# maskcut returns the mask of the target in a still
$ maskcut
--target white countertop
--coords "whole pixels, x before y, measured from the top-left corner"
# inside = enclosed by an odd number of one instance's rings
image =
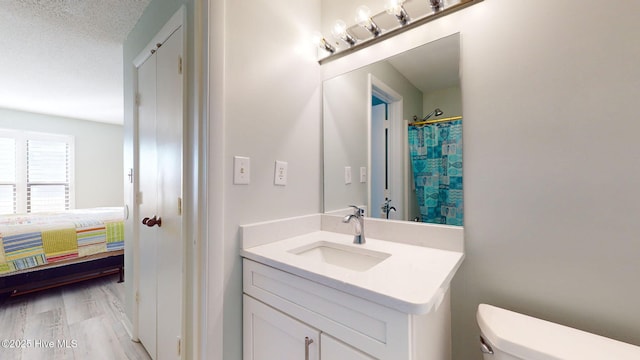
[[[315,231],[302,235],[296,236],[241,250],[241,256],[264,264],[397,310],[408,314],[424,314],[430,312],[434,306],[438,306],[449,287],[452,278],[462,262],[464,256],[462,252],[449,251],[388,241],[367,237],[364,245],[353,244],[353,236],[327,231]],[[356,271],[318,261],[313,261],[289,251],[319,241],[326,241],[390,254],[392,255],[367,271]]]

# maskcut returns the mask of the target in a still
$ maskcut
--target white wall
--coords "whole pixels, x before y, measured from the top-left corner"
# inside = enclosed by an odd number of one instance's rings
[[[462,105],[461,88],[458,86],[448,88],[435,90],[423,94],[423,116],[425,116],[436,108],[440,108],[444,114],[439,117],[433,115],[432,119],[443,118],[458,116],[462,116]]]
[[[640,345],[640,289],[637,278],[640,271],[640,226],[637,220],[640,209],[640,157],[637,95],[640,84],[640,69],[634,59],[640,58],[639,24],[640,2],[625,1],[602,6],[597,0],[532,1],[488,0],[404,34],[394,39],[396,49],[409,48],[411,44],[461,32],[461,64],[464,124],[465,220],[465,262],[454,279],[452,292],[454,359],[480,359],[475,312],[479,303],[486,302],[628,342]],[[394,53],[392,46],[384,42],[322,67],[327,77]],[[350,1],[323,0],[323,7],[351,9]],[[323,18],[323,27],[334,19]]]
[[[321,109],[320,67],[316,61],[316,50],[310,41],[312,32],[320,27],[320,0],[283,0],[246,2],[227,0],[212,3],[213,9],[224,11],[212,13],[211,26],[217,29],[210,34],[216,39],[223,37],[223,42],[211,42],[211,110],[210,155],[213,159],[223,151],[221,169],[214,160],[210,169],[210,246],[220,248],[224,256],[212,254],[225,264],[210,262],[209,278],[220,276],[218,270],[222,271],[223,293],[223,360],[240,360],[242,351],[242,290],[239,225],[267,220],[319,212],[322,208]],[[247,156],[251,158],[251,184],[235,186],[232,182],[233,155]],[[275,160],[288,161],[288,185],[283,187],[273,185]],[[215,310],[218,305],[213,301],[209,307],[211,328],[219,318]],[[218,239],[220,228],[214,224],[223,218],[224,231]],[[215,194],[219,185],[223,194]],[[211,351],[220,351],[210,346]]]
[[[12,129],[69,135],[75,136],[75,208],[80,209],[84,208],[108,206],[123,206],[123,189],[122,180],[124,175],[123,170],[123,126],[110,124],[6,109],[0,109],[0,128]]]

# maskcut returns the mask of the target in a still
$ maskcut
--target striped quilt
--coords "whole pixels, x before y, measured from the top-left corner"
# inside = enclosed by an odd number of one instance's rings
[[[0,274],[5,274],[42,265],[91,255],[104,252],[124,249],[124,222],[122,208],[96,208],[98,209],[76,210],[60,213],[31,214],[21,215],[11,215],[0,217]]]

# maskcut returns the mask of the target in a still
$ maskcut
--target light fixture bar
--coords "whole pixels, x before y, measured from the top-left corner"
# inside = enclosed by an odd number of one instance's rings
[[[432,13],[421,18],[415,19],[403,26],[399,26],[389,31],[381,33],[380,34],[369,39],[363,40],[350,47],[340,51],[337,51],[328,56],[318,60],[321,65],[340,58],[370,46],[389,38],[397,35],[442,17],[450,14],[467,7],[483,1],[484,0],[462,0],[458,3],[450,6],[434,13]]]

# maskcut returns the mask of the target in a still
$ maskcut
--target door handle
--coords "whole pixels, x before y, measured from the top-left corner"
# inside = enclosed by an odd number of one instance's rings
[[[305,337],[305,360],[309,360],[309,347],[314,341],[308,337]]]
[[[153,218],[150,218],[146,217],[142,220],[142,224],[143,224],[149,227],[154,227],[152,226],[158,225],[158,227],[161,227],[161,222],[162,224],[161,218],[157,217],[154,214]]]

